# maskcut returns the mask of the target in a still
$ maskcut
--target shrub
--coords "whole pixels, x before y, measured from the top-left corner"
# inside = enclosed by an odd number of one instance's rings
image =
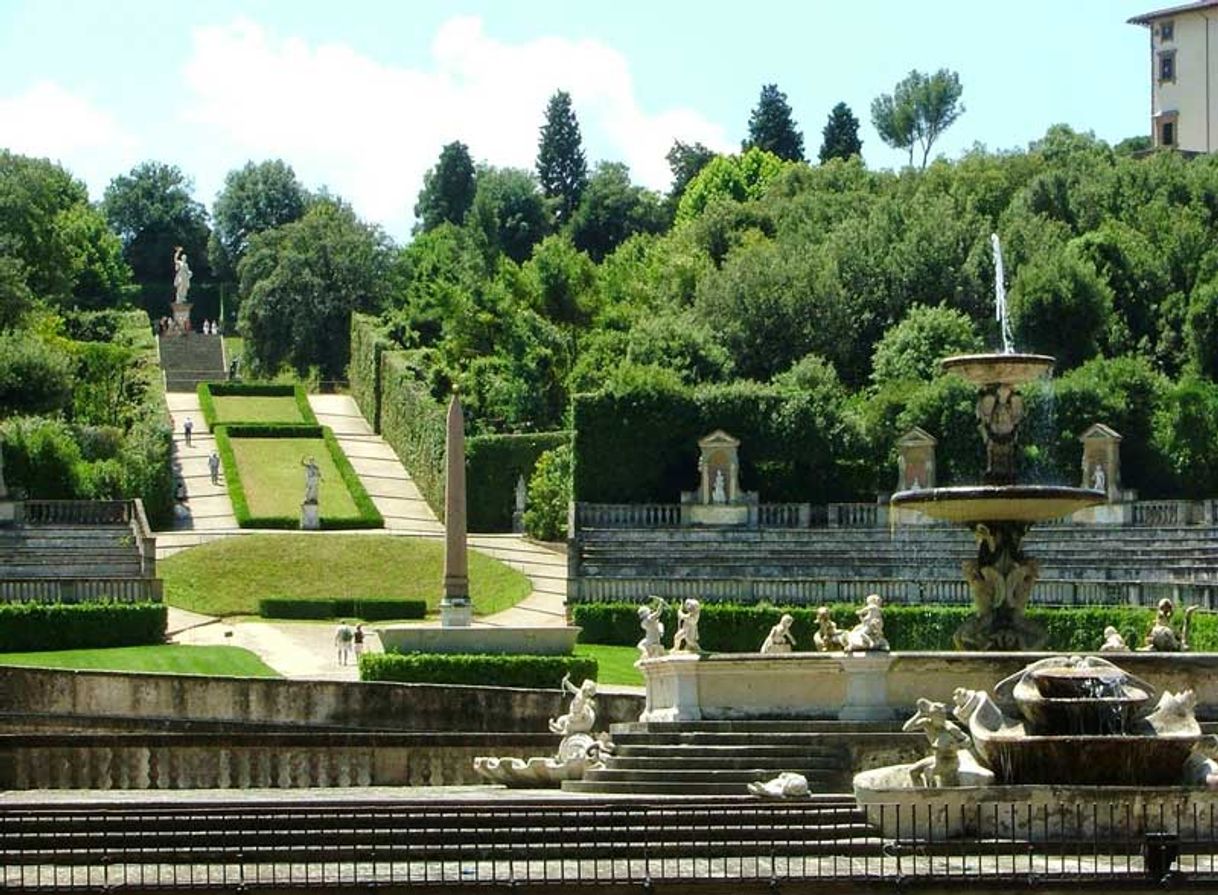
[[[371,620],[396,619],[421,619],[426,617],[427,603],[425,599],[416,600],[361,598],[264,598],[259,601],[259,615],[266,618],[303,619],[333,619],[349,617]]]
[[[598,672],[597,660],[589,657],[516,655],[395,653],[381,654],[366,653],[360,657],[360,678],[364,681],[383,681],[533,688],[558,688],[564,675],[570,675],[573,680],[596,679]]]
[[[467,517],[470,531],[489,532],[510,531],[515,500],[515,489],[518,478],[523,476],[527,484],[531,480],[540,458],[547,451],[570,442],[570,432],[549,432],[527,435],[490,435],[470,437],[466,443],[467,489],[468,498]],[[562,512],[565,526],[565,507]]]
[[[70,604],[20,603],[0,603],[0,652],[83,649],[129,646],[160,643],[165,639],[167,608],[163,603],[146,603],[87,602]]]
[[[4,472],[8,486],[24,497],[42,499],[72,499],[77,497],[77,469],[82,459],[80,451],[67,425],[61,421],[32,418],[15,418],[5,423],[3,451]]]
[[[375,432],[380,432],[381,401],[382,397],[381,366],[381,354],[392,346],[375,317],[353,312],[351,326],[351,357],[348,369],[348,377],[351,394],[364,416]]]
[[[72,399],[74,361],[70,355],[49,345],[30,333],[11,332],[0,336],[0,415],[53,413],[69,405]]]
[[[571,498],[571,447],[565,444],[544,453],[539,459],[533,476],[529,484],[529,505],[524,514],[525,530],[534,537],[544,541],[556,541],[565,539],[567,533],[568,509]]]

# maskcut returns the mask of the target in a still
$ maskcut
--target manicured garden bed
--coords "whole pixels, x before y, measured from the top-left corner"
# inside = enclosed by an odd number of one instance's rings
[[[241,677],[280,677],[255,654],[245,649],[231,646],[201,646],[170,644],[163,645],[102,649],[52,651],[17,653],[0,653],[0,665],[88,670],[151,672]]]

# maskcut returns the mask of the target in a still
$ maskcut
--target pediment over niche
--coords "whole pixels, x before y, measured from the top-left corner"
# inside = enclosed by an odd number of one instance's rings
[[[1079,437],[1080,441],[1104,440],[1113,441],[1122,441],[1122,436],[1114,430],[1106,425],[1101,423],[1094,423],[1083,433]]]
[[[915,426],[897,439],[897,447],[927,446],[930,447],[937,445],[937,439],[919,427]]]
[[[733,448],[738,448],[740,441],[724,431],[725,430],[717,429],[698,441],[699,448],[703,449],[720,447]]]

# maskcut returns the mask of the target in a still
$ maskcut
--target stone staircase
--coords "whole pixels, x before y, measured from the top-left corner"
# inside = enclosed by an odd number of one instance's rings
[[[737,721],[733,722],[648,722],[611,725],[611,733],[616,749],[602,770],[589,771],[582,780],[563,783],[564,790],[582,793],[722,796],[745,795],[747,783],[774,778],[783,770],[805,775],[813,793],[850,793],[853,774],[860,769],[896,761],[916,761],[925,751],[925,737],[901,732],[891,725],[862,722],[820,721]]]
[[[32,524],[0,530],[0,578],[140,578],[143,573],[143,563],[138,549],[133,541],[131,527],[125,524],[101,525],[69,524]]]
[[[223,354],[223,341],[221,337],[192,333],[159,337],[160,358],[166,381],[166,390],[172,392],[193,392],[200,382],[222,380],[227,377]]]

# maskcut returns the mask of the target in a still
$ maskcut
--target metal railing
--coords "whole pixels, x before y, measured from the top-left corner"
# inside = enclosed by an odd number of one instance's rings
[[[1089,805],[1000,803],[969,805],[870,806],[865,814],[849,803],[766,803],[741,799],[626,803],[594,800],[344,804],[180,805],[165,808],[110,806],[102,810],[7,807],[0,817],[0,885],[10,892],[278,888],[314,889],[341,886],[453,886],[495,884],[551,890],[589,884],[647,889],[662,881],[674,892],[717,883],[739,884],[739,891],[773,891],[783,883],[1003,885],[1031,888],[1078,881],[1132,887],[1184,882],[1197,885],[1218,880],[1218,835],[1212,803],[1133,808],[1132,802]]]

